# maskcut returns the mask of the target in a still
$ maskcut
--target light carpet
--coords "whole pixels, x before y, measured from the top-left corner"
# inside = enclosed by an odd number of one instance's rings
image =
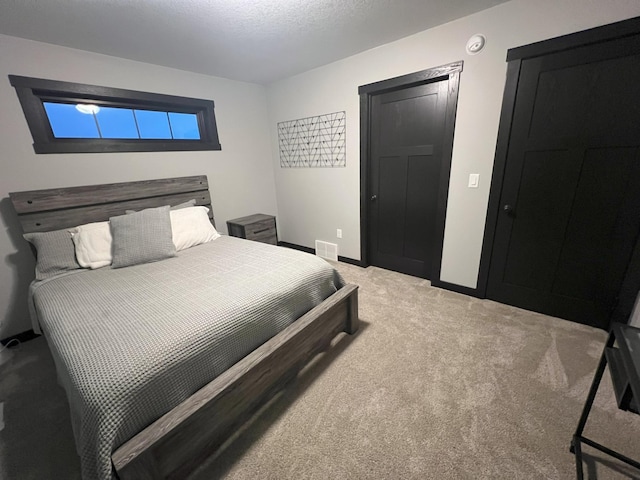
[[[524,310],[431,287],[428,281],[372,267],[365,269],[338,262],[337,267],[348,282],[359,284],[361,330],[354,336],[340,335],[329,351],[318,357],[217,455],[195,472],[193,479],[530,479],[575,479],[575,461],[568,449],[606,337],[604,331]],[[80,475],[64,393],[56,383],[54,367],[44,339],[40,338],[21,345],[10,362],[0,367],[0,401],[4,402],[4,428],[0,433],[0,479],[78,479]],[[633,458],[640,458],[640,416],[617,410],[608,372],[598,394],[585,435]],[[588,478],[609,479],[640,478],[639,472],[585,446],[585,469]]]

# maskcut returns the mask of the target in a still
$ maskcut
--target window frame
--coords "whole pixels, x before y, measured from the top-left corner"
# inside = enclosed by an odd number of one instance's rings
[[[33,147],[36,154],[63,153],[149,152],[168,151],[190,151],[221,150],[218,134],[213,100],[208,100],[83,84],[13,75],[9,75],[9,79],[17,94],[34,141]],[[62,103],[74,103],[95,104],[99,106],[128,108],[196,114],[201,139],[126,139],[80,138],[55,138],[43,104],[44,101]]]

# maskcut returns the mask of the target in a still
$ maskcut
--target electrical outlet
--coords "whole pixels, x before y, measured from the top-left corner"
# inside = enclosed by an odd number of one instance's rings
[[[342,231],[341,229],[337,229],[337,234],[336,232],[337,238],[342,238]]]

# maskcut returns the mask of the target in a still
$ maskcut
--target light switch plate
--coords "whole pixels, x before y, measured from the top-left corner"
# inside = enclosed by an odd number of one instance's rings
[[[469,176],[468,187],[471,188],[478,188],[479,184],[479,174],[470,174]]]

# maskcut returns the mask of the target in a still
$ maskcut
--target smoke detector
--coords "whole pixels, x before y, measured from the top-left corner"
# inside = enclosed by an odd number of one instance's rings
[[[469,55],[473,55],[477,54],[482,51],[486,43],[486,37],[481,34],[476,34],[471,37],[468,41],[466,45],[466,51]]]

